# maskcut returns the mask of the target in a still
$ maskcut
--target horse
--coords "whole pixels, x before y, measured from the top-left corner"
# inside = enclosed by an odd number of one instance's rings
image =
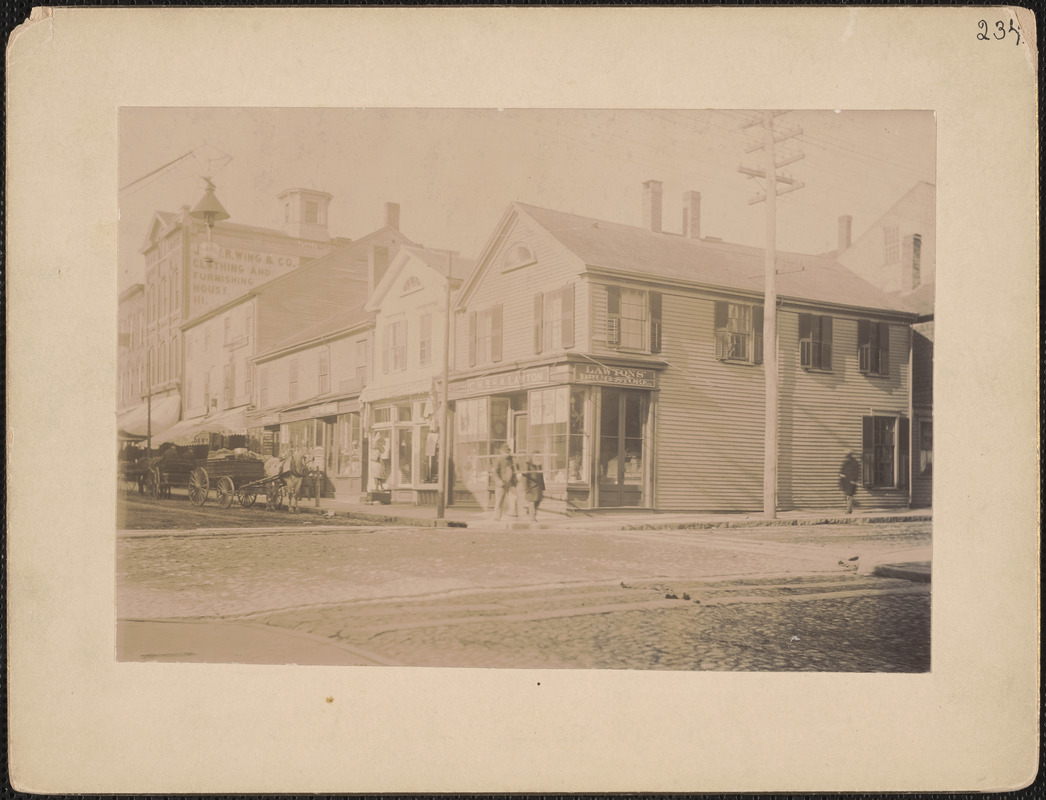
[[[268,478],[280,478],[286,491],[288,508],[293,513],[298,512],[298,502],[301,492],[302,481],[310,474],[307,455],[301,450],[294,450],[287,458],[272,457],[265,462],[265,473]],[[267,507],[275,509],[275,493],[270,491],[267,495]]]

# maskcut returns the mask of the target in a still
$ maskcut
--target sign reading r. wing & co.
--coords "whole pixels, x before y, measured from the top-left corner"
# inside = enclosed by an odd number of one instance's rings
[[[643,388],[656,388],[656,374],[655,370],[611,366],[594,364],[583,364],[574,366],[574,382],[580,383],[629,386]]]

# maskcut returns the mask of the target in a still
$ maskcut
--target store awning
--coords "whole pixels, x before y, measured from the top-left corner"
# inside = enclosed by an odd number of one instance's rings
[[[164,431],[177,423],[180,412],[180,395],[172,395],[151,401],[151,411],[148,403],[144,403],[118,416],[118,430],[121,439],[135,441],[140,441],[146,439],[150,428],[153,433]]]
[[[154,445],[168,442],[179,445],[188,445],[200,440],[209,439],[210,434],[229,435],[246,435],[245,406],[206,416],[183,420],[153,438]]]

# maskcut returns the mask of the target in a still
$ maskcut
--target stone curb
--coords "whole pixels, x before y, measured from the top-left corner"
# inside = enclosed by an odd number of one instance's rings
[[[881,577],[904,579],[915,582],[931,582],[931,562],[910,562],[897,564],[880,564],[875,567],[871,574]]]

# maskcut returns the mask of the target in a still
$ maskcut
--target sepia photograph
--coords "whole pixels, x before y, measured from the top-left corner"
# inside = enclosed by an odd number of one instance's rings
[[[117,658],[124,660],[346,665],[725,671],[930,672],[935,244],[935,114],[931,111],[121,108],[119,120],[119,260]]]
[[[1038,171],[1037,20],[1027,9],[996,7],[676,7],[37,8],[9,36],[6,65],[5,295],[7,432],[5,585],[9,776],[15,791],[39,794],[340,794],[997,792],[1018,790],[1036,780],[1040,740]]]

